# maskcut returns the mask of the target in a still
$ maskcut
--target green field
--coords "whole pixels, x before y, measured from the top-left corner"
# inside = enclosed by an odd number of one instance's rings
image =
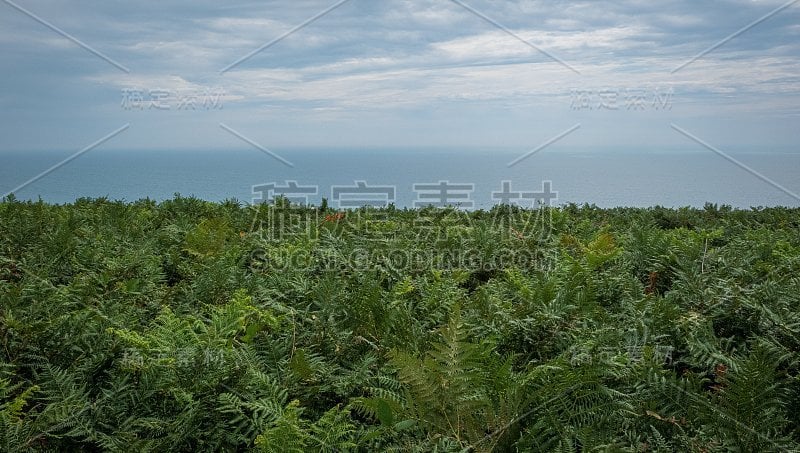
[[[490,211],[367,209],[343,212],[278,204],[258,208],[179,197],[164,202],[83,200],[67,205],[5,200],[0,211],[0,451],[242,451],[783,451],[800,449],[800,210],[779,208],[740,210],[708,205],[703,209],[604,209],[574,205],[533,211],[501,206]]]

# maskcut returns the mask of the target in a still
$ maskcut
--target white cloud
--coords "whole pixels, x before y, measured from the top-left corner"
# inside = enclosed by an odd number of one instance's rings
[[[109,98],[87,99],[87,105],[105,102],[117,107],[121,88],[163,89],[178,92],[220,87],[226,91],[225,110],[256,119],[261,115],[292,110],[300,120],[347,118],[356,111],[375,112],[398,121],[410,121],[414,112],[445,110],[468,104],[489,116],[534,108],[551,108],[553,117],[569,117],[570,89],[673,87],[683,115],[720,109],[747,115],[796,109],[800,98],[800,46],[795,39],[800,27],[789,20],[800,8],[791,8],[671,75],[673,69],[739,27],[784,2],[727,1],[701,8],[689,1],[667,0],[658,4],[642,0],[556,2],[473,0],[467,2],[532,44],[580,69],[580,76],[448,0],[388,0],[383,3],[348,4],[220,76],[219,70],[277,37],[330,4],[326,2],[287,4],[201,5],[189,11],[173,2],[159,3],[157,13],[108,14],[120,5],[105,3],[79,10],[48,13],[87,42],[133,70],[129,75],[105,65],[75,65],[74,56],[85,51],[21,14],[0,17],[0,39],[9,69],[4,76],[14,88],[0,88],[4,102],[21,104],[20,99],[36,99],[42,89],[26,85],[33,76],[65,91],[75,86],[97,86]],[[52,55],[65,68],[63,74],[32,72],[38,57]]]

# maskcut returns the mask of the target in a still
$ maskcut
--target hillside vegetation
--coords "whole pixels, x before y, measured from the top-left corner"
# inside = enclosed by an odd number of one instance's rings
[[[528,210],[500,206],[490,211],[367,209],[348,211],[290,206],[284,201],[255,208],[233,202],[215,203],[178,196],[165,202],[82,200],[64,206],[8,199],[0,204],[0,450],[5,451],[436,451],[783,451],[800,449],[800,210],[779,208],[739,210],[709,205],[702,209],[599,209],[591,206]]]

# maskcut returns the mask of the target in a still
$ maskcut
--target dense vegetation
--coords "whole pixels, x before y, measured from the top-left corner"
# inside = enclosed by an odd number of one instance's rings
[[[743,211],[709,205],[704,209],[604,209],[572,206],[534,211],[501,206],[489,211],[366,209],[341,213],[328,208],[300,208],[283,203],[257,208],[178,197],[161,203],[84,200],[61,206],[8,199],[0,205],[0,450],[315,451],[786,451],[800,448],[800,210],[776,208]]]

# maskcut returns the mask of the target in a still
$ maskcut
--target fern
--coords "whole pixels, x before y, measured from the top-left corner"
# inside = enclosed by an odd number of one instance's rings
[[[797,208],[739,209],[709,205],[703,209],[564,207],[535,211],[506,206],[490,211],[363,209],[341,212],[292,205],[285,200],[255,210],[233,200],[219,203],[178,196],[162,202],[83,199],[62,206],[8,199],[0,203],[0,451],[14,451],[426,451],[795,451],[800,445],[800,295],[800,224]]]
[[[300,417],[302,410],[299,406],[299,402],[296,400],[288,404],[281,412],[276,421],[269,425],[263,433],[258,435],[255,441],[255,446],[265,452],[295,452],[300,453],[305,451],[310,441],[310,437],[307,425]]]
[[[391,363],[397,369],[399,380],[407,385],[406,408],[409,415],[420,422],[428,433],[447,436],[455,440],[465,447],[470,446],[490,449],[510,426],[509,421],[516,413],[514,406],[517,395],[509,388],[515,385],[510,368],[511,361],[493,361],[486,346],[469,342],[460,309],[457,305],[451,314],[448,324],[440,329],[440,341],[433,343],[425,358],[417,358],[401,351],[392,351]],[[492,441],[484,443],[488,434]]]

